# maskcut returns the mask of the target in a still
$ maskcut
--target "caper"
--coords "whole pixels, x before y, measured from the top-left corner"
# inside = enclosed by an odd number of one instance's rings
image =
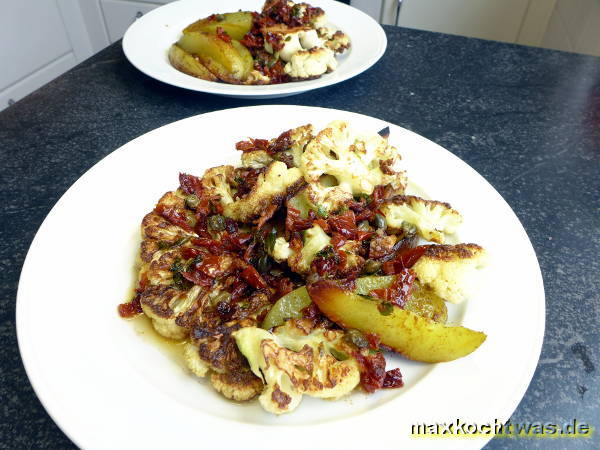
[[[368,259],[365,264],[363,270],[364,273],[369,274],[373,274],[377,272],[381,267],[381,263],[377,261],[372,259]]]
[[[359,348],[365,348],[369,346],[369,343],[362,333],[359,330],[351,329],[345,332],[344,339],[345,341],[354,345]]]
[[[225,218],[221,215],[218,214],[210,216],[207,220],[207,222],[208,228],[212,231],[221,231],[225,230],[226,222]]]
[[[371,228],[368,221],[366,220],[360,221],[357,227],[359,231],[371,231]]]
[[[192,194],[187,196],[185,201],[187,206],[191,209],[195,210],[198,206],[200,202],[200,200],[198,196],[194,194]]]
[[[344,352],[336,349],[337,348],[331,347],[329,350],[332,355],[339,361],[343,361],[349,359],[349,355]]]
[[[416,234],[417,230],[415,225],[406,221],[403,221],[401,225],[401,227],[407,236],[408,235],[412,235]]]
[[[231,294],[225,291],[220,291],[210,299],[211,304],[214,306],[221,302],[229,303],[227,302],[229,302],[231,298]]]
[[[257,268],[259,272],[263,272],[263,273],[268,271],[270,267],[270,263],[269,258],[267,255],[263,255],[258,259],[257,264]]]
[[[374,218],[374,223],[377,229],[384,229],[388,226],[387,225],[385,217],[380,214],[376,214]]]

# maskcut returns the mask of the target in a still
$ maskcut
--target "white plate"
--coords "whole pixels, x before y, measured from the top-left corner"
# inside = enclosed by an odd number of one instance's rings
[[[351,38],[351,49],[338,57],[338,68],[334,71],[314,80],[262,86],[245,86],[205,81],[185,74],[172,67],[168,60],[168,48],[179,39],[182,29],[196,20],[214,13],[221,13],[242,10],[261,11],[264,0],[222,0],[218,2],[191,0],[181,0],[160,7],[146,14],[130,26],[123,38],[123,49],[126,56],[133,65],[148,76],[172,85],[192,90],[239,98],[268,98],[292,95],[338,83],[360,74],[377,62],[385,52],[387,41],[385,33],[379,24],[369,16],[357,9],[333,0],[316,0],[307,3],[323,8],[330,22],[343,31]]]
[[[259,106],[219,111],[174,122],[135,139],[97,163],[70,188],[51,211],[33,241],[22,270],[17,299],[17,327],[20,349],[29,378],[47,411],[70,438],[83,448],[170,448],[194,445],[210,448],[220,447],[227,438],[227,448],[259,447],[267,441],[284,443],[286,449],[305,449],[307,440],[319,443],[318,448],[401,448],[403,443],[414,446],[480,447],[487,439],[445,440],[410,439],[411,424],[443,422],[458,419],[480,423],[508,418],[524,394],[538,361],[544,330],[544,292],[539,268],[533,249],[519,221],[500,195],[474,170],[439,145],[392,124],[390,140],[400,150],[409,178],[424,188],[432,198],[448,201],[465,215],[461,235],[463,241],[476,242],[487,248],[492,256],[487,285],[479,296],[452,313],[466,326],[487,332],[487,340],[474,354],[450,363],[432,365],[410,362],[398,357],[389,357],[390,366],[401,366],[406,382],[405,388],[368,395],[357,393],[345,400],[335,402],[305,398],[297,411],[277,418],[262,411],[256,403],[240,405],[224,400],[202,381],[195,378],[130,322],[118,318],[115,306],[126,298],[136,276],[132,266],[139,247],[139,222],[163,193],[177,187],[179,172],[201,174],[205,168],[240,159],[233,143],[248,137],[272,137],[287,129],[310,122],[319,127],[334,119],[348,119],[356,129],[378,130],[389,124],[377,119],[343,111],[297,106]]]

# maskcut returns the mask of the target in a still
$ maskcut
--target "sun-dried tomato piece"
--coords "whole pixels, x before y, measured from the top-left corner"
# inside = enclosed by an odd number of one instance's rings
[[[290,232],[298,231],[302,231],[313,227],[311,219],[303,219],[300,214],[300,211],[291,207],[287,207],[286,224],[286,230]]]
[[[134,299],[127,303],[119,304],[118,309],[119,315],[124,318],[130,318],[140,314],[143,312],[141,305],[140,298],[139,294],[134,297]]]
[[[384,273],[389,275],[399,273],[404,269],[411,268],[425,252],[428,246],[416,246],[418,247],[403,249],[398,252],[393,260],[385,262],[382,266]]]
[[[355,216],[353,210],[349,210],[341,214],[330,216],[328,220],[328,223],[333,231],[336,231],[346,238],[352,240],[356,239],[357,226]]]
[[[221,243],[211,238],[200,237],[198,238],[193,238],[191,242],[195,245],[208,249],[210,253],[217,255],[223,254],[223,248]]]
[[[404,307],[404,305],[411,295],[416,275],[412,270],[404,268],[398,273],[395,280],[389,288],[372,290],[369,294],[372,296],[397,305],[400,307]]]
[[[240,274],[243,279],[250,285],[256,289],[263,289],[267,288],[267,284],[263,278],[253,266],[250,265],[244,269]]]
[[[188,216],[186,215],[185,211],[174,207],[169,207],[159,203],[155,209],[156,212],[164,218],[173,224],[182,228],[187,231],[193,231],[193,227]]]
[[[387,370],[383,382],[382,388],[387,389],[391,389],[403,387],[404,385],[401,372],[399,368],[395,368],[397,369]]]
[[[214,279],[208,276],[204,273],[200,271],[195,270],[191,272],[182,272],[181,275],[187,280],[196,285],[208,287],[212,286],[214,282]]]
[[[183,173],[180,173],[179,176],[180,187],[185,193],[189,195],[194,194],[201,198],[202,195],[202,187],[201,182],[199,178],[195,176]]]
[[[255,139],[249,138],[249,141],[241,141],[237,142],[235,146],[237,150],[244,152],[254,151],[258,150],[262,150],[266,151],[268,147],[269,141],[265,139]]]
[[[381,352],[377,351],[372,352],[367,350],[366,352],[354,352],[354,357],[358,363],[361,374],[361,385],[365,391],[372,393],[383,387],[384,380],[386,375],[385,368],[386,361],[384,356]]]
[[[227,43],[229,43],[231,42],[231,38],[229,35],[222,27],[218,26],[216,28],[216,36],[223,41]]]

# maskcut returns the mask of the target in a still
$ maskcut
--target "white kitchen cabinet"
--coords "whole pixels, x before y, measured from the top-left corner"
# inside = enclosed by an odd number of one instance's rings
[[[0,6],[0,57],[3,62],[0,72],[0,110],[6,107],[64,72],[93,53],[86,36],[78,39],[77,27],[81,26],[80,13],[77,4],[67,0],[60,4],[56,1],[20,0],[3,0]]]
[[[130,1],[114,0],[100,0],[100,4],[103,14],[109,39],[111,43],[121,39],[127,29],[134,21],[153,9],[161,5],[160,3],[146,3]]]

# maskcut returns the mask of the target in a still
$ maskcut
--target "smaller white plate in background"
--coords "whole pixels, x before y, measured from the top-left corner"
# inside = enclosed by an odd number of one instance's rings
[[[369,68],[379,60],[384,53],[387,45],[387,39],[385,33],[379,24],[369,16],[357,9],[333,0],[318,0],[307,2],[313,6],[321,7],[325,12],[329,21],[348,35],[351,42],[351,48],[337,58],[339,67],[334,71],[314,80],[259,86],[233,85],[224,83],[205,81],[183,73],[172,67],[168,60],[168,51],[171,45],[178,40],[183,29],[191,23],[215,13],[223,13],[241,10],[260,11],[264,2],[260,0],[222,0],[218,2],[191,0],[181,0],[160,7],[143,16],[130,26],[123,38],[123,50],[129,61],[138,69],[150,77],[171,85],[191,90],[232,97],[255,99],[287,96],[335,84],[356,76]]]

